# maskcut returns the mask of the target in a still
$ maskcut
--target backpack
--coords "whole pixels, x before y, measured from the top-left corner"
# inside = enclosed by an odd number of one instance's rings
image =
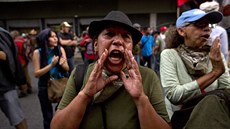
[[[80,64],[76,66],[75,75],[75,84],[77,93],[80,91],[83,84],[83,80],[88,67],[89,66],[84,64]]]
[[[26,41],[23,37],[18,37],[20,38],[17,38],[13,41],[17,44],[18,54],[21,55],[21,59],[22,57],[26,64],[29,62],[29,58],[28,54],[29,48]],[[23,63],[24,65],[24,62],[20,62]]]
[[[30,48],[28,44],[24,38],[22,37],[18,38],[17,37],[14,41],[17,45],[18,51],[21,56],[22,54],[22,57],[25,61],[26,65],[29,61],[29,57],[28,54],[30,50]],[[21,45],[21,49],[20,47]]]
[[[81,89],[83,84],[83,80],[88,67],[88,65],[84,64],[80,64],[76,66],[75,75],[75,81],[76,91],[77,93],[80,92]],[[105,107],[102,101],[101,103],[101,108],[103,123],[104,128],[107,129],[107,125],[106,122],[103,121],[106,121],[106,116]]]

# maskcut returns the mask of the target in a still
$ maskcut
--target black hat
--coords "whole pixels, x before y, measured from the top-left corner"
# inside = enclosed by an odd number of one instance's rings
[[[140,40],[142,36],[142,33],[138,30],[132,26],[132,22],[130,20],[127,15],[120,11],[112,11],[106,15],[103,19],[103,20],[98,21],[94,21],[90,23],[89,29],[88,33],[89,35],[92,39],[96,36],[103,30],[107,27],[108,27],[114,24],[118,24],[127,28],[129,31],[131,33],[134,44],[138,43]]]

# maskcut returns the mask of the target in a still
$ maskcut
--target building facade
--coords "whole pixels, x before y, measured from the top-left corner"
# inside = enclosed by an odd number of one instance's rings
[[[58,29],[61,22],[66,21],[73,25],[73,31],[79,35],[89,24],[92,20],[99,20],[105,16],[109,11],[114,10],[119,10],[125,12],[130,18],[133,23],[138,23],[144,26],[149,26],[156,29],[163,25],[167,25],[175,23],[177,12],[177,0],[131,0],[133,1],[127,0],[0,0],[0,26],[10,31],[16,29],[26,33],[30,29],[34,28],[39,31],[47,27]]]

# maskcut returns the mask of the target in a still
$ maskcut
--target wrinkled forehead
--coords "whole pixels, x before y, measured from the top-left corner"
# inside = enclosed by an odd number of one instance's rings
[[[125,26],[115,25],[110,25],[106,27],[105,27],[103,31],[115,32],[118,33],[127,34],[131,35],[131,33],[128,28],[124,27]]]

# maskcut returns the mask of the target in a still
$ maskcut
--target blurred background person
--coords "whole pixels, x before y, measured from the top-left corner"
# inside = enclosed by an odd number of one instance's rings
[[[227,32],[224,28],[217,24],[212,24],[212,31],[210,35],[210,40],[209,45],[212,45],[212,43],[215,39],[215,38],[219,36],[220,38],[220,44],[221,52],[223,53],[226,63],[228,63],[229,54],[228,49],[229,49],[228,42],[228,37]],[[200,5],[200,9],[206,12],[217,11],[219,10],[219,3],[215,1],[210,1],[212,2],[205,2]]]
[[[220,21],[220,26],[221,26],[226,29],[228,36],[228,41],[229,39],[228,43],[230,46],[230,0],[214,0],[217,1],[219,3],[220,7],[219,11],[222,12],[224,17],[223,18],[221,22]]]
[[[15,30],[13,31],[10,32],[10,33],[13,38],[15,43],[17,47],[18,57],[22,66],[24,72],[26,77],[26,85],[20,85],[19,88],[19,95],[20,99],[22,97],[28,96],[26,95],[32,93],[32,89],[30,76],[28,71],[28,67],[29,59],[27,53],[26,54],[27,48],[27,44],[24,38],[24,37],[21,36],[19,31]]]
[[[78,41],[78,45],[77,45],[81,54],[82,60],[84,63],[84,54],[86,49],[85,46],[80,46],[80,44],[84,38],[88,33],[87,30],[83,30],[85,31],[82,31],[81,36],[80,36]]]
[[[161,26],[160,29],[160,36],[164,41],[166,36],[165,34],[168,28],[165,26]]]
[[[69,74],[71,73],[74,67],[75,62],[74,57],[75,49],[77,45],[77,40],[74,39],[74,35],[70,32],[71,25],[67,22],[65,21],[61,23],[60,28],[61,28],[59,32],[58,33],[58,34],[60,41],[61,46],[64,48],[66,55],[69,67]]]
[[[94,50],[94,46],[93,41],[89,36],[88,33],[88,29],[86,29],[86,33],[87,32],[84,36],[81,42],[80,41],[80,45],[83,49],[84,46],[85,50],[83,51],[84,55],[83,55],[84,57],[84,62],[87,66],[88,65],[92,63],[96,60],[97,56]]]
[[[141,42],[140,46],[141,50],[141,64],[142,66],[146,66],[150,68],[152,68],[152,62],[153,62],[152,58],[153,54],[154,40],[152,35],[151,34],[151,28],[149,27],[144,27],[143,30],[143,34],[140,42]]]
[[[20,86],[26,83],[26,79],[23,72],[21,65],[21,63],[19,60],[16,46],[10,34],[5,30],[1,28],[0,29],[0,79],[1,77],[0,86],[0,107],[3,112],[9,120],[10,124],[16,128],[17,129],[27,129],[27,123],[19,101],[18,96],[16,89],[16,85]]]
[[[29,54],[29,59],[32,60],[33,52],[37,47],[38,49],[38,45],[36,41],[37,31],[35,29],[31,29],[29,32],[28,37],[27,35],[28,39],[28,43],[31,47],[31,48],[28,54]]]
[[[134,56],[134,57],[138,64],[140,64],[141,50],[140,46],[141,42],[139,40],[138,44],[137,42],[133,48],[132,52]],[[134,23],[133,26],[135,28],[141,32],[141,25],[138,23]]]
[[[165,46],[165,40],[161,38],[163,37],[160,36],[160,32],[159,31],[155,31],[154,33],[153,31],[153,36],[155,41],[154,50],[153,48],[154,58],[154,69],[155,71],[159,76],[160,72],[160,55],[163,50],[164,50]]]

